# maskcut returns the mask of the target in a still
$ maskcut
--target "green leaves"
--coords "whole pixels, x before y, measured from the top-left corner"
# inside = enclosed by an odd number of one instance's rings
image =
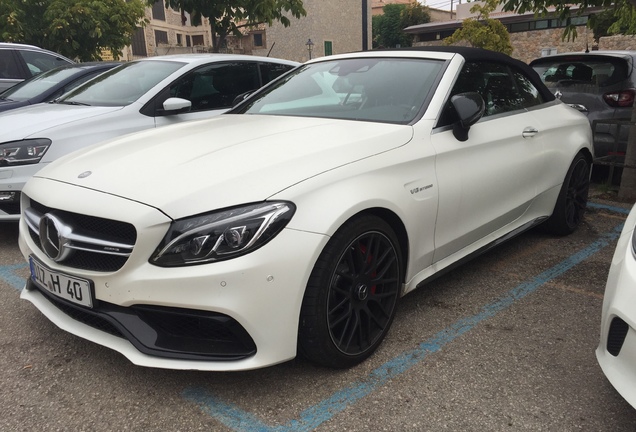
[[[444,40],[447,45],[462,43],[460,42],[464,41],[475,47],[501,52],[508,55],[512,54],[513,48],[510,42],[510,36],[505,26],[498,20],[488,18],[490,13],[495,10],[498,4],[498,0],[487,0],[482,4],[475,4],[471,9],[471,13],[478,13],[478,17],[464,20],[461,28],[455,31],[451,37]]]
[[[403,32],[403,29],[410,26],[430,22],[430,15],[427,8],[416,2],[410,5],[398,4],[388,4],[383,7],[383,14],[374,16],[372,18],[373,46],[376,48],[381,47],[390,48],[399,45],[403,47],[412,46],[412,41],[411,36]]]
[[[274,21],[278,21],[287,28],[291,23],[290,17],[299,18],[306,15],[302,0],[179,0],[166,0],[166,5],[176,10],[183,10],[191,14],[193,24],[197,25],[202,22],[201,17],[209,18],[213,37],[213,51],[218,52],[228,35],[233,34],[238,36],[242,34],[241,29],[253,27],[263,24],[271,25]]]
[[[0,7],[0,34],[3,40],[28,43],[52,50],[68,57],[82,61],[99,60],[102,48],[110,50],[116,58],[124,47],[130,44],[133,33],[143,22],[145,6],[141,0],[52,0],[45,2],[38,0],[2,0]]]

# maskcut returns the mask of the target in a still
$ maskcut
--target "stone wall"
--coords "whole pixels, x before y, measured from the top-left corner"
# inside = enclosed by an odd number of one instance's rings
[[[362,9],[360,1],[344,0],[304,0],[303,5],[308,15],[299,19],[290,18],[291,25],[286,28],[276,21],[271,27],[265,27],[265,35],[266,45],[260,49],[253,49],[251,54],[275,57],[302,62],[309,60],[309,52],[306,44],[310,38],[314,44],[311,52],[312,58],[320,57],[325,55],[325,42],[332,42],[332,54],[337,54],[362,50]],[[367,17],[368,47],[371,48],[371,0],[368,0]]]
[[[509,35],[514,49],[512,56],[525,62],[529,62],[546,54],[548,49],[551,54],[571,52],[583,52],[587,50],[636,50],[636,35],[622,35],[602,37],[597,45],[594,41],[592,31],[580,25],[577,29],[577,37],[573,40],[563,39],[563,28],[512,33]],[[443,41],[434,41],[430,42],[416,42],[416,46],[431,46],[442,45]],[[469,46],[466,42],[463,46]]]
[[[587,48],[591,50],[595,49],[592,32],[584,26],[579,26],[577,29],[577,37],[573,40],[563,39],[563,28],[511,33],[510,38],[513,49],[512,57],[527,62],[542,56],[542,52],[549,50],[552,54],[556,53],[573,52],[584,52]],[[442,45],[443,41],[433,41],[431,42],[419,42],[415,44],[418,46],[431,46]],[[461,45],[470,46],[466,43]]]
[[[609,36],[600,38],[599,43],[599,50],[636,50],[636,35],[617,35],[615,36]]]
[[[579,52],[583,52],[587,49],[592,50],[594,45],[593,32],[585,26],[576,26],[577,36],[574,40],[563,39],[564,28],[560,28],[513,33],[510,34],[511,43],[514,48],[512,56],[525,62],[529,62],[534,59],[542,56],[542,50],[552,50],[551,53]]]

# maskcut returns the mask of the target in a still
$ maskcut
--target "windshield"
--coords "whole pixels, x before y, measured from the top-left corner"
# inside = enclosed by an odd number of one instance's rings
[[[156,85],[177,70],[184,67],[186,63],[170,61],[138,61],[124,64],[104,73],[86,84],[79,87],[59,99],[57,103],[99,106],[123,106],[131,104]]]
[[[9,99],[16,101],[24,101],[39,95],[71,76],[77,73],[80,69],[76,68],[72,68],[62,67],[45,72],[10,88],[0,95],[0,98]]]
[[[423,59],[379,58],[357,58],[321,62],[303,66],[278,81],[237,112],[248,114],[265,114],[333,118],[404,124],[410,123],[422,111],[430,93],[444,64],[443,61]]]

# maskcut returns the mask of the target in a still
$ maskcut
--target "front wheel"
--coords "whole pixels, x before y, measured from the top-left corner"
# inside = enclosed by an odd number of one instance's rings
[[[590,179],[590,164],[587,160],[584,155],[579,153],[575,158],[568,171],[561,189],[552,215],[545,223],[545,227],[548,232],[557,235],[568,235],[575,231],[582,221],[587,204]]]
[[[390,226],[380,218],[373,216],[363,216],[349,221],[336,232],[321,254],[311,274],[301,308],[299,335],[299,347],[302,354],[311,361],[327,366],[340,368],[349,367],[361,362],[374,352],[388,331],[393,319],[402,283],[402,258],[397,238]]]

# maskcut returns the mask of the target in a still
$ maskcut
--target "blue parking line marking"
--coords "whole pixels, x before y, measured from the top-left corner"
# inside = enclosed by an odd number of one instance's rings
[[[496,315],[533,292],[551,280],[563,274],[607,246],[619,237],[624,224],[620,224],[611,231],[600,236],[595,242],[556,265],[533,278],[517,286],[493,302],[484,306],[478,314],[461,319],[421,344],[415,349],[405,352],[375,369],[363,380],[353,383],[300,413],[299,418],[291,420],[283,425],[270,426],[259,420],[255,415],[243,410],[236,406],[222,401],[204,388],[192,387],[185,389],[182,394],[184,398],[199,405],[202,410],[227,427],[238,432],[291,432],[312,431],[344,410],[386,383],[424,361],[429,355],[439,351],[448,344],[475,327],[480,323]]]
[[[24,278],[15,274],[15,270],[20,270],[28,267],[28,263],[20,263],[20,264],[0,266],[0,279],[7,283],[14,288],[19,291],[24,287],[25,283]]]
[[[627,209],[619,207],[601,204],[588,202],[587,207],[599,209],[603,209],[618,213],[625,214],[625,215],[629,214],[631,208]]]

